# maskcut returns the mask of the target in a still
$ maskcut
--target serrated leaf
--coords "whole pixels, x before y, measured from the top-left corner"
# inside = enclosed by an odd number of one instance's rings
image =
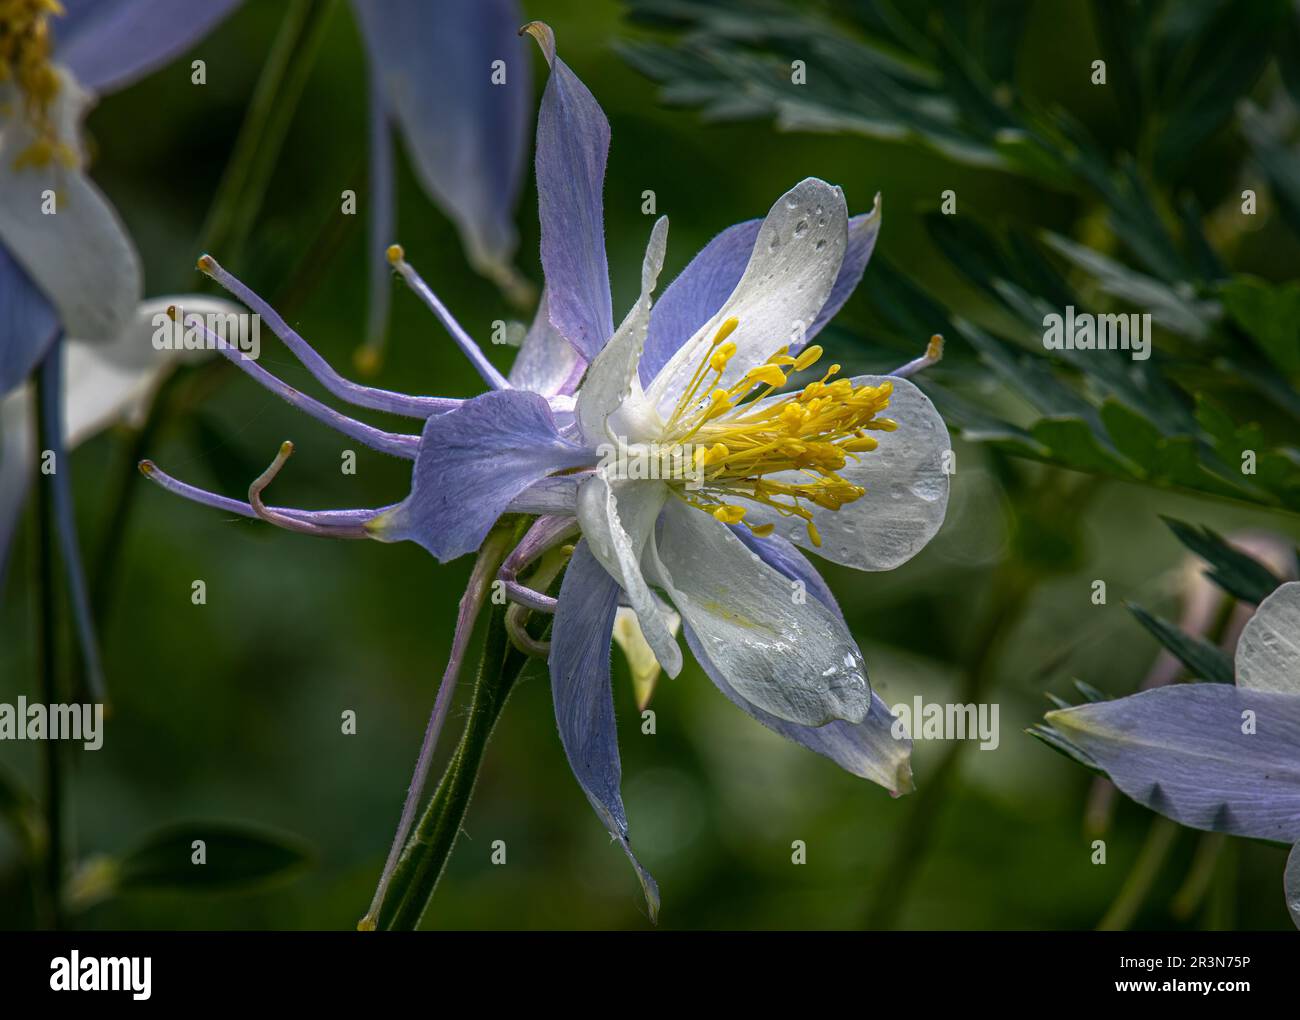
[[[1208,335],[1210,323],[1218,317],[1218,308],[1210,303],[1184,297],[1158,279],[1136,271],[1118,261],[1053,232],[1043,233],[1044,240],[1055,250],[1094,278],[1105,293],[1130,303],[1141,312],[1149,312],[1155,321],[1171,331],[1195,340],[1202,340]]]
[[[1088,769],[1099,774],[1104,774],[1094,761],[1080,748],[1070,742],[1058,732],[1050,727],[1042,725],[1035,725],[1026,730],[1027,734],[1041,741],[1049,747]]]
[[[1145,628],[1155,636],[1195,677],[1209,682],[1230,684],[1234,682],[1234,670],[1232,661],[1224,651],[1198,637],[1186,634],[1167,621],[1148,612],[1138,604],[1129,604],[1128,608]]]
[[[1263,352],[1288,376],[1300,375],[1300,283],[1292,282],[1275,285],[1251,276],[1238,275],[1220,287],[1220,294],[1226,310]]]
[[[1095,687],[1079,679],[1075,679],[1074,684],[1075,688],[1088,702],[1093,703],[1109,700],[1109,696]]]
[[[1207,574],[1218,586],[1238,598],[1257,605],[1283,583],[1270,569],[1253,558],[1229,545],[1221,536],[1207,527],[1198,527],[1162,514],[1162,519],[1182,544],[1208,564]]]

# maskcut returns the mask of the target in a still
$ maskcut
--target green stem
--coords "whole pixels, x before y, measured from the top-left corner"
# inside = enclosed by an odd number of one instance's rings
[[[1171,902],[1170,913],[1180,921],[1188,920],[1203,903],[1212,886],[1213,880],[1219,869],[1220,859],[1229,837],[1224,833],[1204,833],[1200,838],[1192,864],[1182,886]]]
[[[201,236],[203,249],[218,251],[226,266],[234,266],[258,212],[319,47],[333,7],[332,0],[292,0],[257,83],[248,111]]]
[[[509,696],[530,659],[510,645],[505,626],[506,606],[494,606],[488,623],[483,652],[465,731],[445,772],[395,870],[379,919],[379,927],[386,930],[415,930],[428,907],[460,831],[492,731]]]
[[[199,249],[222,251],[225,263],[232,266],[261,207],[264,195],[309,74],[333,5],[332,0],[295,0],[288,9],[259,78],[249,108],[201,234]],[[161,433],[182,383],[203,376],[214,376],[225,364],[211,363],[190,368],[176,367],[162,379],[143,425],[133,433],[125,455],[116,471],[107,505],[109,509],[92,574],[92,604],[97,630],[106,632],[122,545],[139,481],[137,466]],[[324,244],[313,244],[309,258],[326,259],[337,252],[341,239],[331,234]],[[289,306],[281,303],[281,310],[287,314]]]
[[[869,930],[886,930],[895,926],[911,883],[916,877],[933,829],[945,800],[948,786],[957,769],[968,741],[953,741],[947,748],[934,770],[919,787],[913,798],[912,811],[880,877],[867,911],[864,926]],[[967,663],[961,697],[963,702],[974,703],[981,698],[991,678],[998,653],[1023,613],[1034,585],[1022,570],[1004,564],[995,575],[988,613],[983,621]]]
[[[42,700],[49,706],[59,704],[57,646],[55,535],[53,476],[42,471],[37,484],[36,503],[37,524],[38,660]],[[64,852],[63,811],[63,791],[64,777],[58,740],[42,740],[45,832],[44,877],[48,926],[57,930],[63,927],[62,885]],[[43,451],[54,447],[47,430],[46,386],[39,380],[35,390],[35,409],[38,449]],[[40,370],[41,374],[56,370],[48,358]],[[55,464],[54,470],[62,470],[64,465]]]
[[[1178,834],[1179,826],[1165,817],[1155,817],[1147,838],[1132,869],[1128,875],[1119,893],[1097,926],[1098,931],[1116,931],[1128,929],[1150,893],[1151,889],[1171,851]]]

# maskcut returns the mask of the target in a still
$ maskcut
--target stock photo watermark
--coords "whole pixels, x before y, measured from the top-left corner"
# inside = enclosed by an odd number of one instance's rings
[[[1151,355],[1151,313],[1109,314],[1077,313],[1073,305],[1068,305],[1063,314],[1052,312],[1043,317],[1043,344],[1045,349],[1053,351],[1072,350],[1129,351],[1133,361],[1146,361]]]
[[[224,349],[238,350],[249,359],[256,360],[260,357],[261,345],[260,341],[261,319],[260,314],[212,311],[187,314],[181,306],[173,306],[169,310],[156,313],[152,319],[153,330],[152,345],[156,351],[214,351]]]
[[[891,727],[891,734],[895,739],[930,740],[978,740],[980,750],[996,750],[1000,743],[999,713],[1001,707],[997,704],[925,703],[918,694],[911,704],[899,703],[891,708],[896,718]]]
[[[703,486],[708,451],[704,446],[688,443],[627,443],[623,437],[619,437],[616,444],[605,443],[597,447],[600,468],[608,477],[626,480],[647,480],[682,481],[687,490],[697,490]]]
[[[85,750],[99,750],[103,743],[103,704],[57,704],[29,703],[25,696],[19,696],[16,704],[0,703],[0,740],[21,741],[33,741],[48,740],[82,742]]]

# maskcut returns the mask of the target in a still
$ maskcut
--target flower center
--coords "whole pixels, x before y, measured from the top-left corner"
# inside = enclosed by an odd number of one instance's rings
[[[15,160],[15,169],[27,166],[45,166],[55,161],[69,166],[75,164],[75,153],[60,140],[50,111],[61,87],[59,76],[51,62],[51,44],[48,21],[51,16],[60,16],[65,12],[57,0],[0,0],[0,85],[15,84],[21,103],[21,111],[36,138]],[[0,114],[12,115],[14,110],[0,108]]]
[[[675,485],[674,490],[687,502],[728,524],[744,523],[746,508],[735,503],[738,496],[804,520],[812,544],[821,545],[811,507],[837,510],[865,494],[865,489],[846,480],[838,473],[849,460],[876,449],[878,442],[869,432],[896,430],[897,422],[879,416],[889,404],[893,383],[855,387],[849,379],[834,379],[841,367],[833,364],[820,378],[779,399],[766,399],[796,373],[809,369],[821,358],[823,348],[814,345],[793,357],[786,345],[727,389],[719,385],[737,345],[727,339],[739,323],[734,317],[724,321],[664,428],[664,443],[694,443],[696,472],[703,482],[694,492]],[[756,526],[745,523],[757,537],[772,533],[773,523]]]

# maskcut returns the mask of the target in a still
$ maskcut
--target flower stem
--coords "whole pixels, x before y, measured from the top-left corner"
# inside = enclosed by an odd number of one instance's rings
[[[379,914],[378,927],[387,930],[415,930],[429,904],[459,834],[493,728],[509,696],[530,661],[534,661],[510,645],[505,626],[506,606],[494,606],[489,619],[483,652],[465,730],[457,748],[393,874],[388,895]]]
[[[280,153],[333,6],[332,0],[295,0],[289,7],[256,85],[255,92],[197,244],[198,249],[220,251],[227,262],[234,264],[261,207],[269,179]],[[175,366],[160,382],[143,425],[132,433],[127,451],[116,470],[109,498],[105,502],[109,515],[96,556],[91,599],[96,628],[101,632],[106,631],[114,588],[119,575],[118,562],[139,481],[137,467],[162,430],[183,383],[224,373],[224,362],[188,367]],[[311,260],[320,260],[337,251],[339,239],[332,237],[311,247]],[[332,215],[331,224],[341,219]]]
[[[54,476],[41,471],[37,485],[36,502],[37,527],[38,667],[41,684],[41,698],[48,707],[59,703],[58,682],[56,598]],[[64,777],[58,740],[42,740],[45,832],[44,877],[48,926],[57,930],[63,927],[62,883],[64,850],[63,813],[63,789]],[[36,386],[36,431],[39,451],[51,449],[54,445],[46,427],[51,415],[46,414],[47,388],[42,382]],[[40,369],[41,374],[59,371],[56,359],[48,357]],[[55,464],[53,469],[61,471],[65,465]]]
[[[1156,880],[1173,847],[1179,832],[1179,826],[1169,819],[1157,816],[1153,821],[1137,860],[1115,899],[1097,926],[1099,931],[1121,931],[1129,928],[1147,899]]]
[[[238,253],[249,235],[314,61],[333,7],[332,0],[293,0],[288,8],[257,83],[249,108],[201,235],[201,248],[219,252],[226,265],[236,265]]]
[[[460,674],[463,661],[477,620],[493,580],[505,559],[513,533],[513,528],[498,528],[490,535],[479,552],[466,590],[460,601],[455,630],[446,668],[440,682],[395,837],[369,909],[357,926],[362,930],[374,930],[388,887],[405,845],[426,784],[429,770]]]

